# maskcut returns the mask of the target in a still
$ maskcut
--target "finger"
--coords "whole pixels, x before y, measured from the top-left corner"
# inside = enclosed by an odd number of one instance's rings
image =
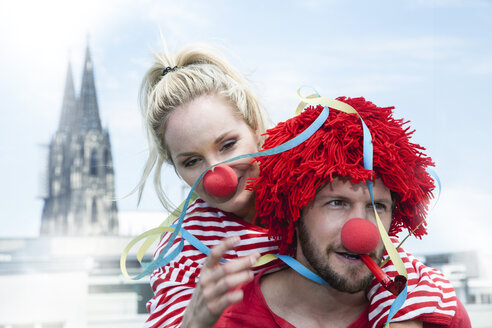
[[[220,298],[225,294],[233,290],[239,286],[253,280],[254,275],[252,271],[248,270],[226,276],[221,279],[215,284],[207,287],[203,289],[203,297],[207,300],[212,300],[215,298]]]
[[[207,257],[203,267],[200,274],[200,284],[205,286],[216,281],[224,276],[224,272],[219,264],[221,259],[225,253],[229,250],[234,248],[240,240],[239,236],[233,236],[223,240],[218,244],[213,247],[210,253]]]
[[[231,288],[227,288],[228,280],[220,284],[220,289],[216,292],[216,285],[223,279],[231,275],[242,272],[246,272],[248,276],[251,268],[256,262],[260,256],[260,253],[256,252],[249,255],[239,258],[217,266],[216,267],[202,270],[200,278],[200,283],[203,288],[211,287],[211,290],[207,290],[206,297],[215,297],[226,292]],[[233,285],[236,280],[231,280],[231,286]]]
[[[255,263],[256,263],[260,256],[259,252],[256,251],[246,256],[240,257],[237,259],[229,261],[228,262],[221,265],[220,268],[224,273],[224,275],[227,275],[233,273],[238,272],[252,268]]]
[[[243,300],[244,295],[242,289],[238,289],[225,294],[221,297],[216,300],[216,301],[211,302],[208,304],[208,308],[211,313],[215,315],[220,315],[227,307],[231,305],[239,302]]]
[[[251,254],[247,256],[241,257],[237,259],[229,261],[223,264],[219,265],[215,267],[202,270],[200,280],[204,286],[211,284],[219,280],[228,275],[243,271],[248,270],[255,264],[260,256],[260,254],[256,251]]]
[[[227,238],[222,241],[218,244],[213,247],[204,264],[204,266],[210,267],[214,267],[215,265],[219,264],[221,259],[226,252],[233,249],[239,242],[240,240],[239,236],[233,236],[228,238]]]

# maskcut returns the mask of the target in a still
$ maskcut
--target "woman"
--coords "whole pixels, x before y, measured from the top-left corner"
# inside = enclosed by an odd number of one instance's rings
[[[170,210],[170,205],[161,185],[161,168],[164,163],[172,164],[178,174],[190,187],[203,171],[210,166],[241,154],[257,152],[260,145],[260,135],[265,129],[265,118],[251,89],[239,72],[214,52],[202,46],[185,47],[174,55],[156,54],[156,61],[144,77],[141,92],[141,101],[150,150],[149,155],[140,184],[140,195],[150,172],[154,169],[154,183],[157,194],[165,207]],[[229,237],[220,247],[216,247],[205,263],[206,256],[186,243],[180,255],[167,265],[154,271],[151,276],[151,284],[155,295],[148,305],[150,315],[146,327],[169,327],[183,323],[184,326],[200,323],[215,322],[226,307],[242,299],[242,290],[233,290],[241,284],[251,280],[253,276],[251,268],[260,255],[275,252],[276,247],[269,241],[265,230],[252,224],[254,216],[254,193],[244,189],[247,180],[258,175],[257,165],[251,163],[251,159],[243,159],[228,164],[238,177],[238,185],[234,193],[225,197],[217,197],[208,193],[201,182],[195,190],[199,197],[189,207],[182,226],[210,247],[217,245],[223,239]],[[221,257],[231,260],[224,265],[218,265]],[[157,252],[167,243],[166,237],[160,242]],[[205,268],[196,289],[198,278],[204,263]]]

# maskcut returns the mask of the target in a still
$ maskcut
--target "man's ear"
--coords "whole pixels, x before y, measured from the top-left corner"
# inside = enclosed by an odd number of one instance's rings
[[[391,212],[391,216],[390,229],[390,231],[394,220],[394,214],[397,207],[398,202],[400,197],[399,196],[396,192],[392,191],[390,191],[392,200]]]

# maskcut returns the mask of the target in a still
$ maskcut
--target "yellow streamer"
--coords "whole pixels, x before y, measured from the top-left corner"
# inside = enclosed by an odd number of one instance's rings
[[[130,241],[128,245],[124,249],[120,258],[120,268],[123,274],[126,278],[131,279],[127,271],[126,266],[126,259],[128,254],[130,250],[134,245],[140,241],[145,238],[149,238],[155,240],[165,232],[173,232],[175,228],[161,226],[156,228],[151,229],[141,234],[137,237]]]
[[[142,239],[147,238],[137,252],[137,258],[140,263],[151,245],[165,232],[173,232],[174,228],[169,227],[179,216],[184,207],[184,202],[158,227],[147,231],[130,241],[123,251],[120,260],[120,268],[124,276],[130,279],[126,267],[126,258],[131,248]],[[300,93],[300,88],[297,93],[302,102],[297,107],[295,115],[299,115],[307,104],[318,104],[339,110],[346,113],[360,116],[356,110],[351,106],[341,101],[332,98],[320,97],[314,94],[307,97],[302,97]],[[408,277],[404,264],[396,249],[392,243],[382,223],[376,210],[374,210],[378,229],[384,245],[390,258],[395,266],[399,274]],[[274,254],[266,254],[261,257],[254,266],[260,266],[269,263],[277,258]],[[197,197],[197,194],[193,194],[190,201],[194,201]]]
[[[395,247],[391,241],[378,215],[376,210],[374,209],[378,229],[380,233],[381,238],[388,254],[395,267],[400,275],[405,276],[403,277],[408,278],[407,271],[403,262],[400,256]]]
[[[160,227],[167,227],[171,225],[180,215],[183,210],[183,207],[185,202],[183,201],[168,217],[167,219],[163,221],[160,225]],[[148,249],[160,236],[154,236],[150,237],[149,235],[149,237],[142,245],[137,253],[137,259],[138,259],[140,263],[142,259]],[[190,205],[197,197],[197,196],[194,192],[190,198]]]
[[[343,112],[351,114],[356,114],[360,117],[357,111],[351,106],[341,101],[335,99],[324,97],[312,97],[315,95],[311,95],[305,98],[301,96],[300,91],[302,89],[298,89],[297,92],[298,96],[304,104],[317,104],[331,108],[336,109]],[[298,111],[301,106],[302,102],[297,109]],[[296,110],[296,115],[298,115],[299,114]],[[302,106],[301,111],[303,107]]]
[[[278,258],[276,255],[272,254],[268,254],[261,256],[253,267],[256,267],[264,265]]]
[[[426,221],[425,217],[416,227],[409,232],[408,233],[406,237],[400,242],[396,248],[397,249],[399,249],[412,234]],[[380,265],[380,267],[383,267],[389,260],[389,258],[386,258]]]
[[[130,241],[123,251],[120,260],[120,268],[123,274],[126,278],[131,279],[127,272],[126,265],[126,259],[131,248],[138,242],[145,238],[147,239],[144,242],[140,247],[137,253],[137,260],[141,263],[144,256],[147,251],[154,242],[161,237],[164,232],[173,232],[175,228],[168,228],[180,215],[183,210],[184,204],[184,200],[158,227],[147,231],[141,234]],[[190,203],[194,201],[198,197],[194,192],[190,198]]]
[[[302,102],[298,106],[295,114],[298,116],[306,104],[318,104],[342,111],[349,114],[355,114],[362,120],[358,112],[351,106],[341,101],[335,99],[310,95],[307,97],[302,97],[300,93],[301,89],[297,89],[297,93]],[[378,229],[382,240],[388,254],[399,274],[407,278],[408,276],[405,266],[395,247],[391,241],[380,219],[376,209],[374,210]]]
[[[300,114],[307,104],[306,102],[301,101],[297,107],[296,111],[295,112],[295,116],[296,116]],[[307,98],[317,98],[319,97],[315,94],[312,94],[306,97]],[[298,94],[299,96],[299,93]]]

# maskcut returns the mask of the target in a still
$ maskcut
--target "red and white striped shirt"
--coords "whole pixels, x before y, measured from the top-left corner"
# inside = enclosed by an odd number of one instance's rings
[[[408,275],[407,298],[404,304],[391,320],[391,322],[398,322],[410,320],[418,320],[424,322],[448,326],[456,312],[457,306],[457,299],[454,289],[448,280],[444,277],[442,273],[435,269],[427,267],[410,254],[399,248],[398,252],[406,268]],[[377,281],[373,280],[368,293],[368,298],[370,302],[369,315],[369,321],[372,327],[382,327],[386,322],[392,303],[396,297],[381,286]],[[390,260],[383,268],[383,271],[391,277],[394,277],[399,274]],[[395,238],[392,238],[392,242],[397,246],[399,241]]]
[[[154,292],[154,297],[146,304],[150,315],[144,327],[149,328],[180,327],[184,312],[189,303],[199,278],[201,268],[206,259],[206,255],[191,245],[185,239],[183,249],[178,256],[165,266],[155,270],[150,277],[151,286]],[[233,236],[240,236],[241,240],[234,250],[227,252],[223,258],[230,260],[245,256],[256,250],[262,255],[270,253],[275,254],[277,249],[273,241],[268,238],[267,230],[239,219],[232,215],[212,207],[198,197],[188,208],[182,227],[210,248],[218,244],[222,239]],[[160,242],[156,251],[156,257],[165,246],[170,236],[169,232]],[[254,274],[258,273],[274,263],[270,262],[266,265],[254,268]],[[176,248],[181,240],[181,236],[179,234],[169,252]],[[278,259],[275,263],[280,263]]]
[[[146,328],[163,328],[180,327],[185,310],[190,301],[198,280],[201,268],[206,259],[206,255],[191,245],[185,239],[183,251],[167,265],[155,270],[151,275],[150,282],[155,296],[146,304],[150,315],[144,326]],[[277,248],[273,240],[269,240],[267,230],[244,221],[210,206],[198,197],[189,207],[182,226],[185,229],[210,248],[218,244],[222,239],[236,235],[240,236],[241,240],[234,250],[227,252],[223,258],[230,260],[247,255],[256,250],[262,255],[270,253],[276,253]],[[447,280],[436,270],[428,268],[400,248],[399,253],[406,266],[409,275],[407,300],[392,321],[401,321],[413,319],[419,319],[423,321],[440,323],[451,319],[456,308],[456,297],[453,289]],[[384,324],[395,296],[387,291],[374,280],[368,293],[368,297],[370,301],[369,318],[372,327],[379,327]],[[390,260],[382,269],[392,277],[398,275]],[[164,247],[170,236],[170,232],[160,242],[156,251],[156,257]],[[253,273],[257,274],[267,267],[280,264],[278,260],[256,268]],[[177,247],[182,238],[178,235],[170,251]]]

